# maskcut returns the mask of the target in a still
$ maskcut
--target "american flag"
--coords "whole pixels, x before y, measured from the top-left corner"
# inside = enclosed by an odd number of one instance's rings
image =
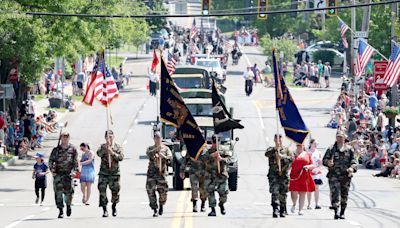
[[[341,32],[341,36],[343,45],[344,48],[348,48],[348,44],[346,36],[346,32],[350,29],[348,25],[343,22],[340,18],[338,18],[339,20],[339,24]]]
[[[119,92],[117,86],[111,73],[107,65],[104,58],[105,56],[103,51],[102,53],[98,55],[95,65],[91,74],[91,79],[87,87],[85,95],[83,99],[83,102],[89,105],[92,105],[95,98],[104,105],[109,105],[113,99],[119,97]]]
[[[177,62],[173,55],[172,54],[168,52],[168,56],[167,59],[168,57],[167,65],[167,69],[170,75],[172,76],[174,73],[176,68],[176,64]]]
[[[195,38],[196,34],[197,36],[198,31],[196,25],[195,19],[193,19],[193,23],[192,25],[190,37],[191,39]]]
[[[226,40],[224,43],[225,52],[229,52],[232,48],[232,44],[228,41],[230,40]]]
[[[400,76],[400,48],[393,40],[392,42],[394,43],[389,60],[387,69],[384,76],[384,81],[388,87],[392,87],[397,84],[398,81]]]
[[[364,40],[360,39],[359,42],[357,57],[356,62],[355,72],[356,76],[361,77],[364,72],[367,65],[371,57],[374,52],[374,49],[367,43]]]

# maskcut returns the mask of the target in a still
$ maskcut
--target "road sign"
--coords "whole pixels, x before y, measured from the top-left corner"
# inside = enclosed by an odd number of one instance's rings
[[[363,38],[367,39],[368,37],[368,31],[356,31],[355,34],[355,36],[353,37],[358,38]]]
[[[266,20],[267,19],[267,15],[266,13],[268,9],[268,0],[258,0],[258,11],[257,18],[260,19]]]
[[[374,64],[374,88],[378,95],[379,96],[384,92],[382,91],[387,90],[387,87],[385,83],[384,82],[384,75],[386,71],[388,63],[388,61],[384,60],[386,61],[375,61]]]

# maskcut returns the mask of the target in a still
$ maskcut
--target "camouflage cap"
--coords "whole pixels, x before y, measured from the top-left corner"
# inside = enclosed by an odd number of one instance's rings
[[[336,136],[346,137],[346,135],[343,131],[339,130],[339,132],[338,130]]]

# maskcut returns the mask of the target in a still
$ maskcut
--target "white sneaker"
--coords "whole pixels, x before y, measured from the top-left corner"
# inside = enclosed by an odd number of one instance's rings
[[[44,205],[43,200],[40,204],[40,206],[43,206]]]
[[[292,206],[291,209],[291,213],[294,214],[295,212],[295,206]]]
[[[303,214],[302,210],[301,212],[300,210],[298,213],[299,216],[302,216]]]
[[[39,198],[36,198],[35,203],[36,204],[40,203],[39,202]]]

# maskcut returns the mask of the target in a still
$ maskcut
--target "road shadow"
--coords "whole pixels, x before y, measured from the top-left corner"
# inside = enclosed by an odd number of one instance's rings
[[[243,72],[241,71],[227,71],[227,75],[229,76],[233,75],[234,76],[239,76],[243,75]]]
[[[19,189],[5,188],[0,188],[0,192],[20,192],[33,191],[30,189]]]

